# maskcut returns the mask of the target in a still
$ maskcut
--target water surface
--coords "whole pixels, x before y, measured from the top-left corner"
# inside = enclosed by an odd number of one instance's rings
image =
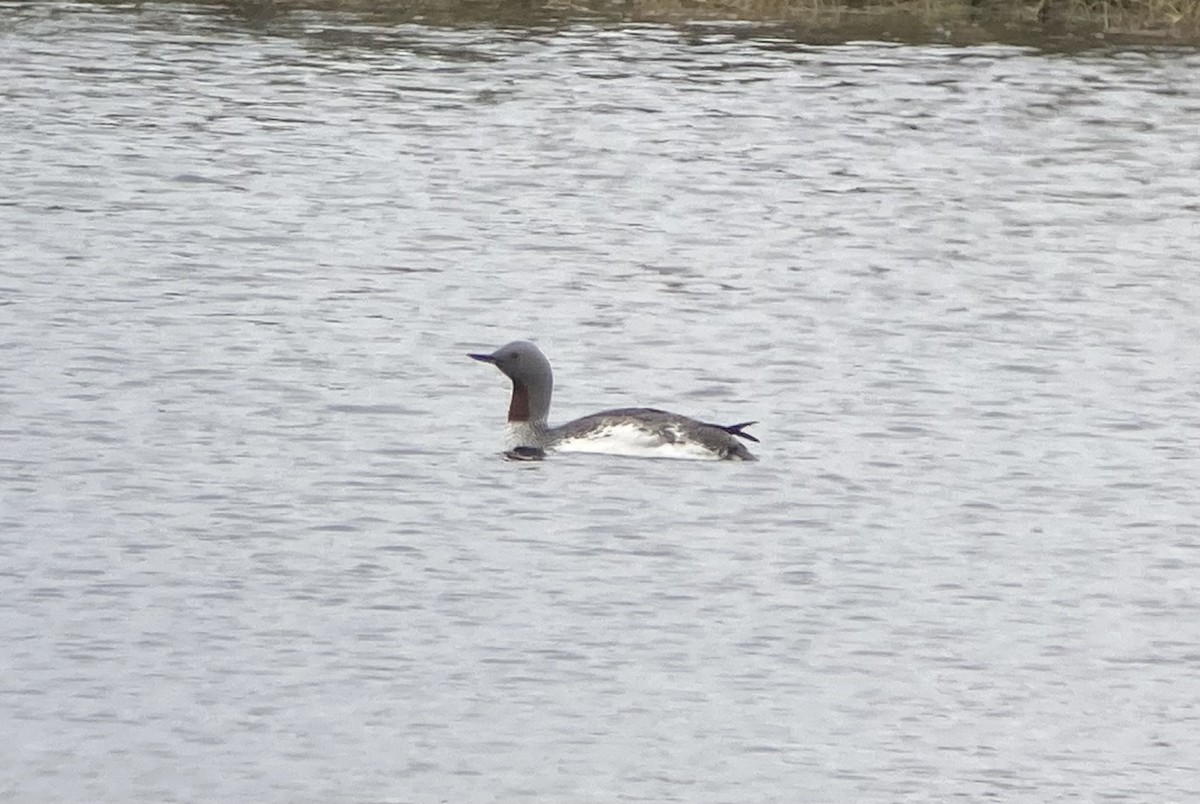
[[[376,26],[345,16],[295,12],[254,28],[189,6],[101,7],[25,2],[2,6],[0,277],[0,629],[5,641],[0,792],[16,800],[614,801],[1189,800],[1200,795],[1198,711],[1200,285],[1194,277],[1200,230],[1200,56],[1173,50],[1047,54],[1011,47],[804,45],[765,30],[572,24],[535,28]],[[499,374],[464,357],[520,336],[536,338],[556,366],[556,419],[637,403],[728,422],[757,418],[759,464],[725,465],[565,455],[534,465],[499,460],[506,390]]]

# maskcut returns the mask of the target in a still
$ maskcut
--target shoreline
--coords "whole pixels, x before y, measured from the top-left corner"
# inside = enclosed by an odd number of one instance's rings
[[[1032,47],[1052,51],[1074,51],[1119,45],[1168,46],[1200,46],[1200,0],[549,0],[192,0],[192,4],[222,9],[254,24],[269,24],[297,11],[353,14],[382,24],[493,25],[520,27],[555,26],[581,22],[614,25],[646,23],[685,26],[748,26],[771,29],[797,42],[820,45],[859,40],[967,45],[990,43]],[[128,5],[128,0],[90,0],[97,5]]]

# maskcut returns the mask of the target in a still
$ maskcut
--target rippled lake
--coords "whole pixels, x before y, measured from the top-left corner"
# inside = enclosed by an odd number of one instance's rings
[[[427,27],[298,10],[257,25],[191,5],[102,6],[36,2],[0,4],[0,635],[0,798],[22,801],[1189,801],[1200,791],[1200,53],[1166,49],[1049,53],[1026,48],[851,43],[818,47],[763,27],[598,24]],[[567,454],[528,464],[500,459],[507,390],[500,374],[465,357],[518,337],[536,339],[556,367],[555,420],[638,403],[728,423],[756,418],[758,464],[731,465]]]

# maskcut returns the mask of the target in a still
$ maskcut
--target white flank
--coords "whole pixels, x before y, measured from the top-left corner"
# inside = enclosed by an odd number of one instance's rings
[[[634,422],[620,422],[598,428],[585,436],[563,440],[553,446],[554,451],[598,453],[627,456],[701,460],[715,460],[721,457],[703,445],[689,439],[677,428],[672,428],[675,438],[673,442],[662,439],[657,433]]]

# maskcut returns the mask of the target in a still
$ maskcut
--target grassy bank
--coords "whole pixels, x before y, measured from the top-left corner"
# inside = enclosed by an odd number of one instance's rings
[[[868,38],[908,41],[983,41],[1037,44],[1042,42],[1130,40],[1200,44],[1200,0],[199,0],[227,6],[248,17],[267,18],[298,8],[336,10],[395,20],[423,20],[443,24],[489,22],[504,24],[533,23],[571,18],[599,18],[613,21],[684,22],[740,21],[792,26],[798,36],[816,42]]]
[[[901,39],[926,35],[1001,38],[1115,35],[1161,39],[1200,41],[1200,0],[841,0],[633,0],[629,7],[634,13],[654,17],[729,18],[751,20],[775,20],[811,24],[820,29],[863,28],[893,30]]]

